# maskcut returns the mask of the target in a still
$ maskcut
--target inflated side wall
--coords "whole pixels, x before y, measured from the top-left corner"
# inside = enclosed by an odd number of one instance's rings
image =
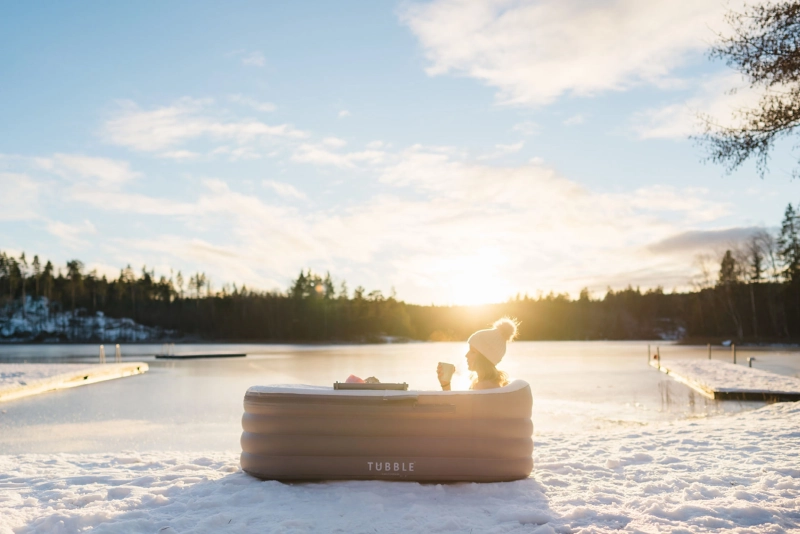
[[[529,385],[523,381],[516,381],[506,387],[491,390],[454,392],[404,391],[336,391],[331,388],[275,387],[254,387],[247,391],[244,403],[241,466],[246,472],[263,479],[288,480],[383,479],[422,481],[509,481],[528,477],[532,470],[532,399]]]

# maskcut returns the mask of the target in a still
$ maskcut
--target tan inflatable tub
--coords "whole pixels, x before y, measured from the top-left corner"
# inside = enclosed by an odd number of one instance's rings
[[[241,465],[244,471],[263,479],[290,480],[379,479],[421,481],[509,481],[528,477],[532,470],[532,398],[529,384],[518,380],[502,388],[478,391],[352,391],[310,386],[252,386],[245,395],[244,406]]]

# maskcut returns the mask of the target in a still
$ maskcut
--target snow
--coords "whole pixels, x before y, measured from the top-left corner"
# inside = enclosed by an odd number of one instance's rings
[[[10,341],[53,340],[63,339],[70,340],[94,340],[107,341],[122,340],[136,342],[159,340],[170,336],[174,336],[175,332],[138,324],[129,318],[109,318],[99,311],[94,314],[89,314],[83,309],[76,310],[75,316],[69,311],[53,311],[47,298],[43,297],[35,298],[28,297],[25,302],[15,301],[0,308],[0,340]]]
[[[661,363],[661,367],[684,378],[697,383],[707,389],[722,392],[742,392],[749,391],[771,393],[795,393],[800,392],[800,378],[776,374],[754,368],[747,367],[717,360],[675,360]]]
[[[0,401],[4,401],[64,388],[86,385],[106,380],[139,374],[147,371],[150,367],[144,362],[127,362],[89,365],[85,364],[58,364],[0,363]]]
[[[6,387],[23,385],[27,385],[38,381],[48,379],[63,374],[70,373],[89,367],[85,364],[35,364],[23,363],[19,364],[11,363],[0,363],[0,391]]]
[[[572,532],[578,534],[615,531],[693,533],[697,532],[776,533],[800,530],[800,403],[782,403],[735,415],[692,420],[603,433],[581,432],[537,436],[533,477],[518,482],[486,484],[463,483],[442,485],[381,481],[324,482],[288,484],[258,480],[239,471],[237,451],[200,454],[180,452],[36,455],[32,454],[0,456],[0,534],[95,532],[163,533],[270,532]]]

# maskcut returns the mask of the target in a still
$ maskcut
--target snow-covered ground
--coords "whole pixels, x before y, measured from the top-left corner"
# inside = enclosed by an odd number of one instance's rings
[[[339,532],[611,532],[787,532],[800,530],[800,403],[782,403],[745,413],[602,433],[555,434],[537,437],[533,477],[512,483],[442,485],[378,481],[286,484],[255,479],[238,470],[238,453],[143,453],[28,455],[0,455],[0,533],[65,533],[89,531],[96,533]]]
[[[0,340],[11,341],[22,341],[56,339],[75,341],[87,340],[140,342],[163,339],[170,336],[174,336],[174,332],[138,324],[129,318],[109,318],[99,311],[94,314],[89,314],[83,310],[77,310],[74,318],[71,311],[51,311],[47,297],[27,298],[24,304],[20,301],[10,303],[0,309]]]
[[[724,392],[734,392],[753,391],[769,393],[795,393],[800,392],[800,378],[776,374],[758,369],[716,360],[670,360],[661,362],[661,367],[669,370],[686,379],[693,381],[710,390]]]

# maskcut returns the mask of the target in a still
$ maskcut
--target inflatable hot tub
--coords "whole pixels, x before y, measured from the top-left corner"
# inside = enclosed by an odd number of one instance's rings
[[[530,385],[518,380],[502,388],[477,391],[440,391],[336,390],[332,388],[308,386],[255,386],[247,391],[244,402],[241,466],[244,471],[261,479],[294,480],[378,479],[420,481],[509,481],[528,477],[532,470],[532,399]]]

